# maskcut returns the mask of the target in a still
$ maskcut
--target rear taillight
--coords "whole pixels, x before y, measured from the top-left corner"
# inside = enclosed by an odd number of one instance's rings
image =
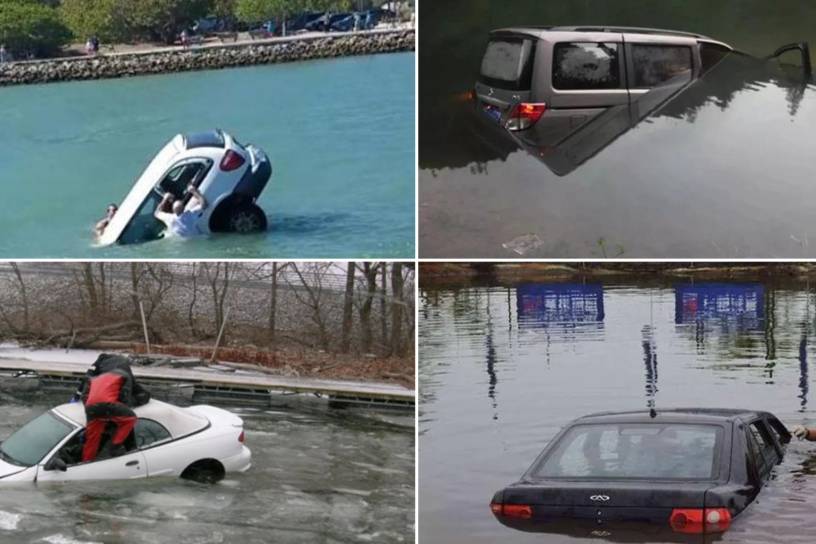
[[[528,129],[536,123],[546,111],[546,103],[518,103],[512,109],[504,126],[509,130],[516,131]]]
[[[671,514],[669,522],[672,528],[675,532],[695,534],[712,533],[717,533],[726,531],[729,527],[732,519],[730,512],[727,508],[711,508],[707,509],[674,509]]]
[[[243,430],[242,430],[238,438],[238,440],[240,443],[244,443],[245,441],[245,434]]]
[[[228,150],[220,163],[220,167],[222,171],[231,171],[236,169],[240,167],[244,164],[245,160],[240,154],[232,150]]]
[[[514,504],[503,504],[494,502],[490,504],[492,512],[496,515],[500,516],[524,519],[530,519],[532,516],[532,508],[530,505]]]

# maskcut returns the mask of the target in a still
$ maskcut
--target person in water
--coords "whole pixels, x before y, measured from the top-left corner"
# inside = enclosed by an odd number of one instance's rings
[[[186,188],[196,202],[186,210],[184,202],[180,199],[176,199],[172,193],[167,192],[153,215],[165,224],[169,233],[174,236],[185,237],[190,237],[203,234],[196,224],[208,205],[208,202],[198,189],[191,184]]]
[[[118,209],[116,204],[111,203],[107,206],[105,217],[98,221],[94,227],[94,231],[97,237],[101,237],[105,229],[108,225],[117,211]]]
[[[812,429],[801,425],[797,425],[791,428],[791,434],[797,438],[801,440],[816,441],[816,429]]]

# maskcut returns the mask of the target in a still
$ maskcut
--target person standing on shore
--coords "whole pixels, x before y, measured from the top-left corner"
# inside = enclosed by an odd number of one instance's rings
[[[6,49],[5,44],[0,44],[0,64],[8,62],[11,62],[12,58],[11,59],[11,55]]]

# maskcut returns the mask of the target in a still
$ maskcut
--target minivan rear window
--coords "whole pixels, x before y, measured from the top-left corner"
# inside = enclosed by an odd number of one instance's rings
[[[512,90],[529,90],[532,82],[532,71],[534,60],[534,40],[518,37],[502,36],[492,38],[489,42],[481,63],[481,81],[487,85]]]
[[[717,477],[722,428],[714,425],[700,425],[647,423],[643,424],[617,424],[579,425],[569,430],[559,441],[551,452],[532,472],[534,478],[642,479],[691,480],[709,480]]]
[[[619,47],[618,43],[558,43],[554,45],[552,76],[552,84],[555,89],[564,90],[591,90],[614,89],[620,88],[621,84],[620,78]]]

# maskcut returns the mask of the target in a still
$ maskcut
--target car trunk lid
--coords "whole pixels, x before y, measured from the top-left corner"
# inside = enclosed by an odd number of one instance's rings
[[[716,484],[712,482],[656,481],[626,482],[605,480],[589,481],[568,481],[551,480],[532,483],[515,484],[497,493],[490,506],[497,517],[515,518],[528,523],[552,523],[572,520],[578,523],[585,522],[599,526],[608,524],[631,523],[647,523],[669,528],[673,513],[678,510],[702,510],[705,505],[705,492]],[[501,509],[497,509],[497,504],[503,505]]]

